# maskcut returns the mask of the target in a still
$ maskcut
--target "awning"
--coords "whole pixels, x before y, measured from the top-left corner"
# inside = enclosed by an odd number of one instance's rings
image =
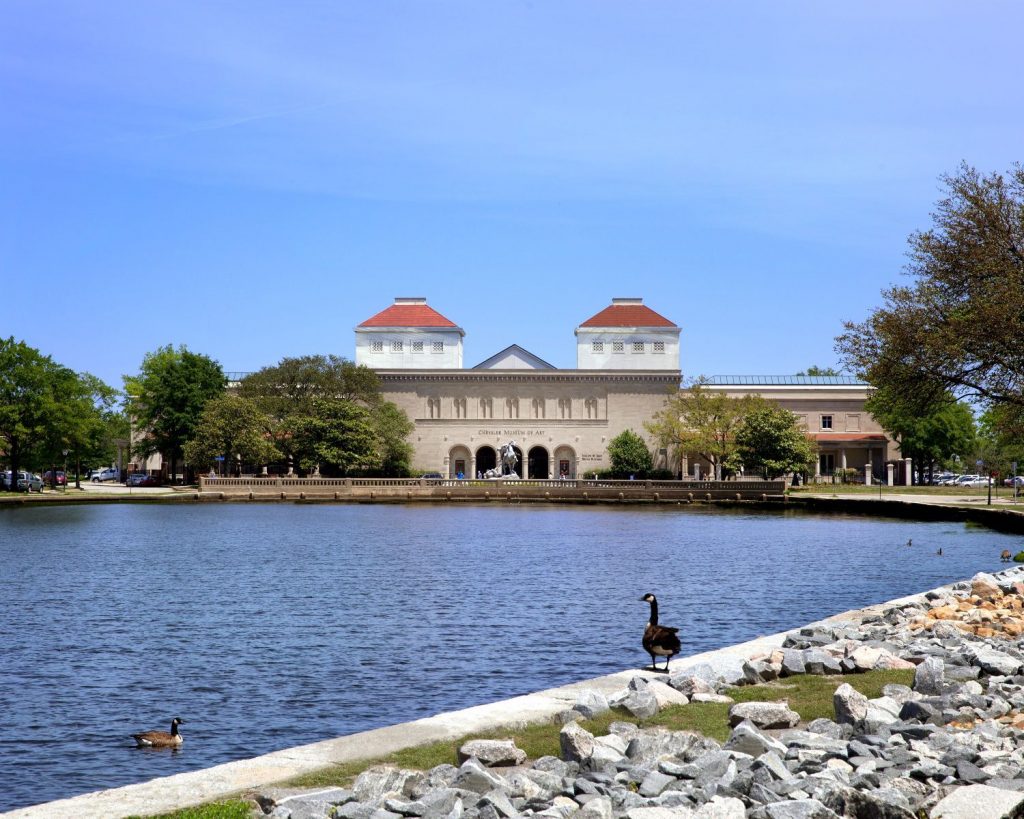
[[[820,444],[830,443],[843,444],[848,444],[852,443],[868,445],[884,445],[889,440],[884,434],[847,434],[825,433],[815,433],[814,438]]]

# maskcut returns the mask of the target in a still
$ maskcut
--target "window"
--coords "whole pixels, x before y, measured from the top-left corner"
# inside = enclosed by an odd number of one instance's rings
[[[532,402],[533,412],[533,417],[537,419],[543,419],[546,413],[545,400],[541,398],[534,398]]]
[[[403,352],[403,341],[399,340],[391,341],[391,353],[399,353]]]
[[[604,341],[592,341],[592,352],[600,354],[604,352]]]
[[[454,401],[454,405],[455,417],[463,419],[467,417],[467,402],[466,398],[456,398]]]
[[[572,419],[572,401],[568,398],[561,398],[559,401],[559,405],[560,417],[564,419]]]
[[[491,398],[480,398],[480,418],[493,418],[493,403]]]
[[[807,415],[805,414],[796,413],[795,415],[797,423],[801,428],[806,429],[808,428],[807,423]]]
[[[506,400],[506,418],[519,418],[519,402],[518,398],[510,398]]]
[[[624,341],[613,341],[613,353],[624,353]]]
[[[383,353],[383,341],[371,341],[371,353]]]
[[[851,413],[846,415],[846,427],[848,432],[860,432],[860,413]]]
[[[432,353],[439,354],[444,352],[444,341],[433,341],[432,344]]]
[[[441,412],[440,414],[441,403],[440,398],[434,397],[427,398],[428,417],[432,419],[440,418]]]
[[[665,343],[662,341],[653,341],[653,352],[656,354],[664,354],[665,350]]]
[[[833,415],[821,415],[821,430],[831,430],[833,427]]]
[[[598,416],[597,412],[598,406],[597,398],[591,397],[586,399],[585,403],[585,407],[588,419],[596,419]]]
[[[639,353],[641,354],[644,353],[645,345],[644,341],[634,341],[632,344],[632,351],[634,354]]]
[[[423,341],[413,341],[411,345],[413,353],[423,353]]]

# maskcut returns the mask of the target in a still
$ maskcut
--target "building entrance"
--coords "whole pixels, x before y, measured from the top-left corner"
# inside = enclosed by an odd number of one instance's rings
[[[529,450],[528,463],[528,473],[525,477],[533,479],[547,479],[549,476],[549,462],[547,450],[539,446],[535,446]]]
[[[495,468],[497,464],[497,455],[495,449],[489,446],[482,446],[477,450],[476,457],[476,468],[478,473],[482,475],[491,469]]]

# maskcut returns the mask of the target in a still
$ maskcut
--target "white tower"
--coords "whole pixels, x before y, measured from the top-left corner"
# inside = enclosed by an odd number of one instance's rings
[[[465,334],[462,329],[428,305],[425,297],[397,297],[392,305],[355,327],[356,341],[355,360],[357,364],[380,370],[403,369],[461,369],[463,360],[462,340]]]
[[[581,324],[575,331],[577,339],[577,369],[627,370],[680,370],[679,343],[680,328],[671,321],[643,304],[642,298],[612,298],[612,304]]]

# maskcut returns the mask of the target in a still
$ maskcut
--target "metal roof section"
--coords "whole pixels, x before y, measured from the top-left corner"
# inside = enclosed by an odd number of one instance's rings
[[[716,386],[846,386],[871,387],[868,383],[851,375],[825,376],[779,375],[717,375],[705,378],[704,383]]]
[[[643,304],[643,299],[634,297],[624,298],[612,298],[612,304],[580,324],[579,328],[651,328],[658,327],[679,329],[676,324]]]
[[[543,370],[555,370],[554,366],[528,351],[517,344],[513,344],[473,367],[474,370],[500,369]]]
[[[395,328],[440,329],[455,330],[464,336],[464,331],[453,322],[428,305],[426,297],[396,297],[393,304],[357,326],[357,331],[363,328]]]

